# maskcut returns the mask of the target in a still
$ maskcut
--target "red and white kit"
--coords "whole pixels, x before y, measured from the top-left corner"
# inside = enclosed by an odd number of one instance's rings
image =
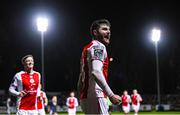
[[[140,101],[142,101],[142,99],[140,95],[141,94],[134,94],[131,96],[132,102],[132,106],[133,110],[138,111],[139,111],[140,105]]]
[[[71,115],[76,115],[76,107],[78,106],[78,102],[77,98],[73,97],[68,97],[66,101],[66,105],[68,106],[68,114]]]
[[[84,47],[82,54],[81,61],[81,70],[79,82],[80,86],[81,86],[80,91],[81,106],[84,112],[90,114],[99,114],[99,113],[108,115],[108,108],[106,96],[110,96],[114,95],[107,83],[108,69],[108,57],[105,45],[100,42],[96,40],[92,40],[88,45]],[[99,74],[100,77],[95,79],[95,78],[92,74],[93,68],[97,68],[100,70]],[[100,87],[100,86],[98,83],[98,81],[102,81],[100,82],[104,84]],[[104,94],[106,93],[102,91],[104,90],[108,94]],[[104,89],[101,88],[104,87]],[[94,67],[91,66],[93,65]],[[101,66],[102,64],[102,68]]]
[[[30,114],[33,115],[37,115],[37,95],[38,95],[40,91],[39,89],[40,79],[40,75],[39,73],[34,71],[30,74],[24,71],[20,71],[22,72],[18,72],[14,77],[9,89],[10,93],[18,97],[17,103],[18,107],[17,105],[18,110],[17,115],[26,115]],[[21,97],[19,96],[21,91],[23,91],[27,93],[24,97]]]
[[[122,102],[122,108],[125,113],[128,113],[130,110],[130,104],[129,104],[131,101],[131,99],[129,95],[123,95],[121,96]]]
[[[48,97],[46,96],[45,92],[41,91],[40,92],[40,96],[37,97],[37,102],[38,114],[41,115],[46,115],[45,112],[44,105],[45,107],[44,103],[45,104],[44,100]]]

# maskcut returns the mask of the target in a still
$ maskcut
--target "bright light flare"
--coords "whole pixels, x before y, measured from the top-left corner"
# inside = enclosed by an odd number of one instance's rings
[[[153,29],[152,32],[152,41],[154,42],[158,42],[160,39],[161,31],[157,29]]]
[[[38,31],[44,32],[47,31],[48,23],[48,19],[43,17],[38,17],[37,20],[37,27]]]

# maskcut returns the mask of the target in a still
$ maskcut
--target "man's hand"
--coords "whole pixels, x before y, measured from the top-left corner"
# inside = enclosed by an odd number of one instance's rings
[[[20,97],[22,97],[26,95],[28,93],[24,91],[21,91],[20,93]]]
[[[120,96],[115,94],[116,95],[114,95],[110,97],[109,98],[112,103],[116,105],[122,104],[121,103],[121,97]]]

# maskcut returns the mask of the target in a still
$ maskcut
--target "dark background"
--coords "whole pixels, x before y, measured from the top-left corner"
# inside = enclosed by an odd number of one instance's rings
[[[161,28],[161,39],[159,43],[159,60],[160,78],[161,94],[175,94],[179,92],[180,82],[180,56],[179,35],[180,21],[179,4],[171,1],[162,2],[154,1],[138,2],[137,0],[124,2],[102,1],[86,1],[82,2],[77,0],[72,1],[54,0],[26,0],[22,1],[18,0],[8,1],[0,1],[0,74],[1,78],[0,83],[0,88],[7,91],[11,81],[15,73],[23,69],[21,65],[21,57],[27,54],[32,54],[35,59],[35,70],[41,72],[41,43],[40,32],[37,31],[35,21],[37,16],[42,13],[48,17],[49,17],[49,25],[48,30],[45,34],[44,50],[45,52],[45,91],[63,91],[76,90],[76,86],[79,74],[79,64],[81,53],[83,48],[91,39],[89,32],[89,28],[92,22],[97,19],[106,18],[111,22],[112,28],[112,37],[110,46],[108,48],[109,57],[115,59],[110,63],[109,70],[109,83],[114,92],[121,93],[124,89],[131,90],[136,87],[142,94],[156,94],[157,90],[156,81],[156,73],[155,52],[154,45],[151,40],[151,30],[155,27]]]

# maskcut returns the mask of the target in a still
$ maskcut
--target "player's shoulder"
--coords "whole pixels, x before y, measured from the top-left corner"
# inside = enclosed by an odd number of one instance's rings
[[[83,50],[86,51],[84,50],[89,50],[89,51],[98,49],[99,50],[106,50],[106,49],[105,45],[100,42],[97,40],[92,40],[90,43],[85,46]]]
[[[35,71],[33,71],[33,73],[37,74],[41,74],[39,72]]]
[[[33,74],[36,74],[40,76],[40,73],[36,71],[33,71]]]
[[[93,43],[92,47],[96,49],[105,49],[105,45],[97,40],[93,40],[92,43]]]
[[[25,73],[24,71],[20,71],[16,73],[14,77],[17,78],[21,76],[21,75]]]

